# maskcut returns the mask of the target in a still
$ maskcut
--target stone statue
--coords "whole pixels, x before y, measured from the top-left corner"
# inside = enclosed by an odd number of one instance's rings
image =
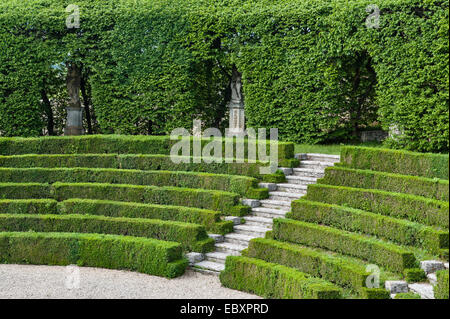
[[[81,68],[73,63],[67,63],[67,73],[66,82],[69,99],[67,110],[67,116],[66,125],[64,131],[64,135],[83,135],[83,110],[80,99],[81,75]]]
[[[230,110],[230,114],[228,136],[245,136],[245,120],[244,105],[244,101],[242,93],[242,75],[234,65],[232,72],[231,87],[231,100],[228,106]]]

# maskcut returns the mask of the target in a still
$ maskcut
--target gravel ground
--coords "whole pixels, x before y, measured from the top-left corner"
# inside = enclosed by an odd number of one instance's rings
[[[141,299],[249,299],[260,297],[222,287],[217,276],[207,275],[189,270],[183,276],[173,279],[169,279],[132,272],[83,267],[40,266],[28,265],[0,265],[0,299],[15,298],[53,298],[62,299],[66,298],[85,299],[108,299],[112,298]]]

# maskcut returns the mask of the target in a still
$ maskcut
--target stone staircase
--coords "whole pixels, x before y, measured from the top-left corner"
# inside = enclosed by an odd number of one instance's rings
[[[290,211],[292,201],[300,198],[306,194],[307,190],[307,185],[316,183],[317,179],[323,177],[325,168],[333,165],[341,159],[338,155],[316,154],[297,154],[296,156],[300,161],[300,166],[297,168],[280,168],[286,176],[287,182],[278,184],[270,183],[261,183],[260,187],[269,188],[269,199],[261,200],[243,199],[243,204],[251,207],[251,211],[249,215],[243,218],[244,222],[238,217],[227,217],[226,220],[233,220],[234,224],[234,232],[223,236],[217,235],[211,235],[216,241],[216,251],[204,254],[194,253],[187,254],[193,269],[201,272],[218,275],[221,271],[225,269],[225,260],[228,255],[240,255],[243,249],[248,248],[250,240],[254,238],[261,238],[265,237],[266,232],[272,230],[273,219],[285,217],[285,214]]]

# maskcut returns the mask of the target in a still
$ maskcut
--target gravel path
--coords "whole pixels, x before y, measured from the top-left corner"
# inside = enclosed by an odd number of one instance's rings
[[[215,276],[202,274],[189,270],[181,278],[169,279],[132,272],[83,267],[40,266],[28,265],[0,265],[0,299],[11,298],[55,298],[62,299],[66,298],[87,299],[103,298],[158,299],[210,299],[214,298],[221,299],[243,299],[260,298],[253,295],[225,288],[221,286],[219,279]]]

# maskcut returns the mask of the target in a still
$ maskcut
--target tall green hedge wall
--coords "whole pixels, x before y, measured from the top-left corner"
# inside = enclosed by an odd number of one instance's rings
[[[65,63],[76,63],[81,67],[87,90],[82,103],[90,106],[97,133],[148,134],[165,134],[175,127],[191,127],[193,118],[201,118],[205,125],[223,127],[226,123],[226,104],[230,97],[229,82],[233,64],[242,74],[248,124],[254,127],[278,127],[282,138],[297,142],[314,143],[346,139],[367,126],[381,124],[386,128],[396,125],[404,134],[388,143],[394,146],[423,151],[449,151],[449,67],[448,2],[441,0],[384,0],[375,2],[380,10],[379,28],[367,28],[366,21],[371,12],[365,10],[372,0],[64,0],[3,0],[0,6],[0,135],[36,136],[45,132],[52,117],[56,135],[61,130],[65,104]],[[70,3],[80,6],[80,29],[67,29],[65,23],[67,16],[65,9]],[[42,96],[46,96],[52,101],[50,110]]]

